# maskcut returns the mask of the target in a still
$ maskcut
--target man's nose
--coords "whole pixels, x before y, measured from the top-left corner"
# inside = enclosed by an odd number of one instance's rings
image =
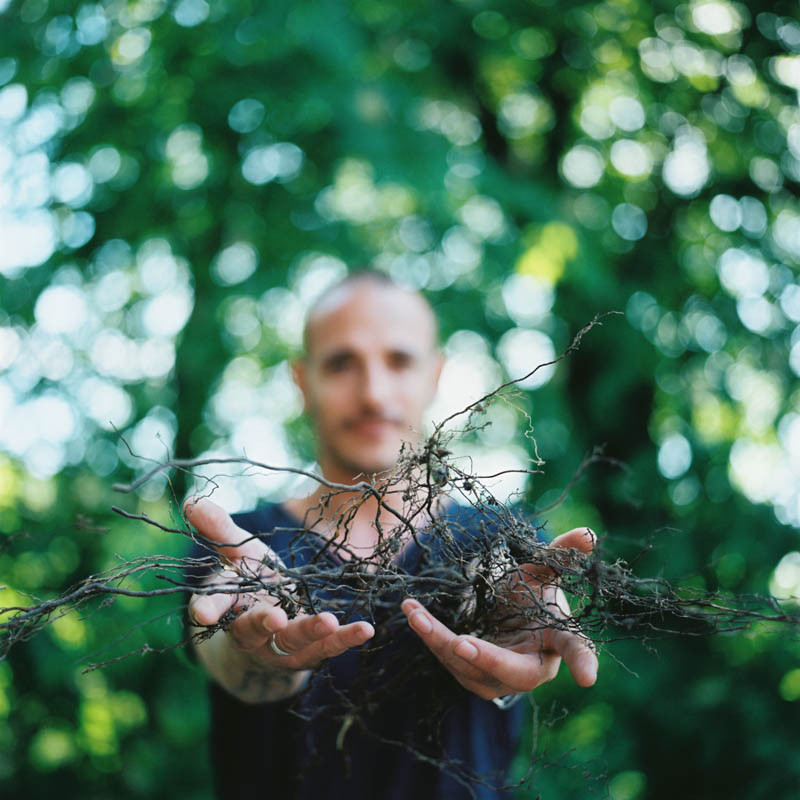
[[[361,389],[361,398],[363,403],[370,408],[381,408],[385,406],[391,395],[391,377],[388,370],[382,364],[371,364],[366,366],[362,374]]]

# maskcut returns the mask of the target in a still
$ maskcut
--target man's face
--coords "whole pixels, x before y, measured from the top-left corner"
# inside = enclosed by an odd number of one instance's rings
[[[433,398],[441,366],[441,359],[435,348],[435,324],[431,311],[420,297],[397,288],[364,281],[343,287],[324,300],[309,322],[306,358],[295,366],[295,375],[304,397],[307,410],[314,420],[319,443],[319,462],[328,479],[348,481],[363,473],[368,475],[390,469],[396,462],[402,441],[418,441],[425,410]]]

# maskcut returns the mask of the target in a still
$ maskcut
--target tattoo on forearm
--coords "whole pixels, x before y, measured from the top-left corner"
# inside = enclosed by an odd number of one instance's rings
[[[248,697],[253,702],[268,702],[283,699],[288,696],[297,679],[296,674],[291,672],[271,672],[253,668],[249,668],[243,671],[240,681],[235,688],[237,692]]]

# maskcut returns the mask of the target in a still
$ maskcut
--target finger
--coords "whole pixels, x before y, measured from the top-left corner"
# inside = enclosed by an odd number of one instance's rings
[[[235,608],[242,609],[247,607],[253,601],[253,596],[229,590],[237,588],[240,582],[240,578],[234,570],[226,569],[212,575],[209,581],[203,586],[213,591],[208,594],[193,594],[189,601],[188,608],[189,617],[196,625],[215,625],[226,612]]]
[[[220,507],[206,498],[190,498],[184,505],[184,513],[186,518],[203,536],[211,541],[218,553],[232,563],[247,566],[251,571],[258,566],[260,575],[273,572],[260,566],[265,558],[278,560],[274,552],[259,539],[236,525],[228,514]]]
[[[587,554],[591,553],[595,545],[597,538],[596,534],[588,527],[582,527],[573,529],[556,537],[551,542],[549,546],[552,548],[559,548],[574,549]]]
[[[484,683],[490,678],[494,682],[508,688],[506,693],[529,691],[554,678],[557,673],[561,658],[553,651],[542,650],[532,653],[518,653],[478,638],[466,637],[458,637],[453,646],[454,654],[485,674]]]
[[[437,658],[464,687],[486,699],[520,691],[527,691],[555,676],[560,660],[555,654],[538,654],[528,660],[521,655],[473,637],[456,635],[422,607],[416,600],[406,600],[402,605],[410,624]]]
[[[201,626],[208,626],[217,624],[219,620],[236,602],[236,595],[220,594],[207,595],[193,595],[189,602],[188,612],[191,620]]]
[[[359,621],[341,626],[321,640],[313,643],[296,656],[307,666],[313,666],[323,660],[335,657],[353,647],[361,646],[374,636],[375,631],[372,625],[365,621]]]
[[[567,665],[574,680],[579,686],[586,687],[593,685],[596,681],[598,668],[598,660],[594,647],[590,641],[577,634],[561,630],[553,633],[551,640],[553,649],[561,655]]]
[[[263,647],[276,630],[284,628],[288,621],[285,611],[278,606],[263,600],[240,615],[230,626],[230,631],[237,643],[244,649],[253,650]]]
[[[573,559],[570,551],[577,551],[587,555],[592,552],[597,538],[593,531],[587,527],[573,529],[553,539],[548,546],[540,551],[544,563],[527,563],[520,565],[520,570],[525,580],[534,579],[541,581],[556,576],[560,567],[568,567],[573,566]]]
[[[340,627],[336,617],[331,612],[323,612],[315,615],[305,615],[297,617],[275,631],[276,643],[282,650],[293,653],[297,653],[303,650],[313,643],[328,636]]]
[[[479,680],[483,677],[481,671],[473,666],[468,659],[464,659],[454,652],[454,648],[460,638],[429,612],[417,600],[407,599],[400,606],[406,615],[410,626],[417,634],[436,657],[447,669],[454,673],[459,680]]]

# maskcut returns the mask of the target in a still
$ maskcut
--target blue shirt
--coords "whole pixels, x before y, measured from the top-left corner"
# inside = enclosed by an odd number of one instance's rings
[[[394,598],[389,584],[380,608],[364,610],[348,619],[368,618],[376,627],[376,637],[366,645],[329,660],[313,677],[308,690],[286,701],[256,705],[242,703],[214,683],[210,684],[211,718],[211,753],[218,797],[224,800],[271,798],[282,800],[452,800],[490,800],[507,796],[500,790],[517,747],[524,703],[504,711],[462,688],[410,630],[399,607],[406,585],[398,583]],[[325,548],[318,534],[304,531],[282,506],[269,504],[233,518],[239,526],[260,536],[290,567],[301,568],[314,557],[323,569],[328,565],[340,576],[343,562]],[[409,543],[395,560],[401,573],[423,581],[436,575],[439,546],[435,537],[427,535]],[[467,538],[486,534],[481,513],[464,507],[452,515]],[[343,595],[352,592],[355,607],[358,597],[357,575],[349,586],[339,578],[336,590],[339,609]],[[325,610],[325,594],[333,590],[321,586],[308,588],[321,610]],[[191,555],[198,557],[208,552],[198,545]],[[196,572],[189,579],[197,581],[202,576]]]

